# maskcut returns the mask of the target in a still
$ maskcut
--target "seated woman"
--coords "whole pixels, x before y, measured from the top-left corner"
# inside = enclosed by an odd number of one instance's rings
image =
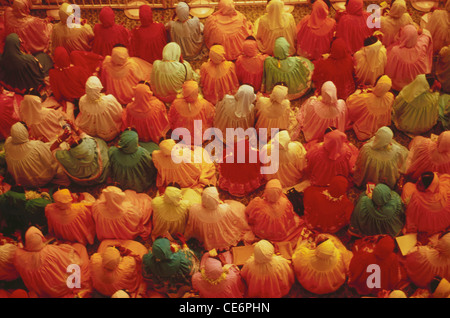
[[[98,249],[96,253],[92,254],[90,258],[90,266],[92,282],[92,288],[104,296],[111,296],[119,290],[126,290],[131,294],[138,293],[142,283],[141,264],[142,256],[129,249],[122,246],[107,246],[103,243]],[[142,245],[141,249],[147,250],[143,245],[137,242],[132,243]]]
[[[376,295],[383,290],[395,290],[402,278],[401,275],[402,268],[398,257],[395,251],[396,247],[396,243],[392,237],[388,235],[383,236],[379,236],[374,245],[367,248],[362,248],[354,252],[349,267],[349,276],[348,283],[349,287],[353,288],[357,291],[359,295]],[[372,264],[379,265],[380,271],[379,285],[369,288],[367,282],[371,272],[366,270]]]
[[[1,231],[4,234],[8,236],[14,235],[14,233],[18,231],[22,234],[31,226],[35,226],[41,228],[46,234],[48,227],[48,221],[45,214],[45,209],[47,205],[53,203],[49,193],[37,190],[27,190],[23,187],[19,186],[14,186],[0,196],[0,208],[2,212],[1,219],[2,224]]]
[[[266,184],[263,196],[252,198],[245,210],[245,216],[248,224],[257,238],[267,240],[271,242],[291,242],[292,247],[296,244],[302,229],[301,225],[303,222],[295,212],[292,204],[283,192],[281,184],[278,179],[272,179]]]
[[[53,25],[47,19],[43,19],[32,15],[30,13],[32,2],[28,0],[14,0],[11,7],[6,8],[4,12],[4,18],[5,36],[12,33],[16,33],[20,37],[22,41],[21,45],[24,52],[32,54],[43,52],[47,53],[50,48],[50,41]]]
[[[390,91],[392,84],[391,78],[383,74],[376,82],[374,87],[369,90],[355,93],[349,96],[346,102],[348,110],[348,117],[352,128],[355,133],[358,140],[366,140],[374,136],[377,130],[383,126],[389,126],[391,123],[391,118],[392,106],[394,102],[394,95]]]
[[[127,48],[121,46],[117,46],[112,49],[111,56],[106,56],[103,62],[100,78],[105,87],[105,93],[114,95],[116,97],[120,104],[125,105],[131,102],[134,95],[134,87],[142,81],[149,81],[152,70],[152,65],[145,60],[135,57],[130,57]]]
[[[225,58],[230,61],[236,60],[238,56],[242,53],[243,43],[248,36],[252,34],[252,23],[248,21],[244,14],[236,10],[233,0],[220,0],[218,4],[218,10],[207,18],[204,29],[204,40],[206,45],[209,49],[214,45],[222,45],[225,50]]]
[[[0,62],[0,85],[9,91],[17,93],[22,95],[33,89],[38,92],[44,88],[45,84],[44,80],[53,64],[49,56],[43,53],[35,56],[22,52],[20,48],[21,44],[19,36],[15,33],[11,33],[6,37],[2,55]]]
[[[65,114],[58,109],[48,108],[42,105],[42,100],[40,96],[33,95],[25,95],[24,98],[20,104],[19,113],[20,120],[26,123],[29,131],[29,135],[31,138],[41,140],[45,142],[53,142],[59,134],[63,133],[63,129],[61,124],[64,120]]]
[[[278,151],[278,169],[270,174],[270,172],[263,174],[266,180],[278,179],[280,182],[283,188],[294,186],[299,183],[304,176],[307,165],[306,155],[306,151],[301,142],[292,140],[287,130],[282,130],[274,136],[261,150],[261,158],[270,157],[274,151]],[[271,163],[264,163],[263,166],[268,166],[275,163],[269,162]]]
[[[343,176],[348,179],[350,179],[352,170],[358,156],[358,148],[351,145],[348,141],[346,134],[338,130],[334,130],[325,134],[323,142],[318,142],[311,145],[307,152],[306,157],[308,164],[306,170],[312,185],[323,186],[327,186],[333,177],[339,175]]]
[[[174,237],[178,233],[184,234],[190,206],[194,204],[201,203],[201,196],[195,191],[189,188],[181,189],[178,184],[170,184],[165,189],[164,193],[159,195],[152,199],[153,217],[152,240],[154,240],[160,236],[164,236],[167,232]]]
[[[91,281],[89,265],[89,257],[86,248],[78,243],[70,244],[49,244],[39,229],[32,226],[25,232],[24,241],[24,247],[17,250],[14,261],[15,266],[28,291],[36,293],[39,298],[73,298],[81,291],[90,289]],[[73,272],[70,266],[79,265],[79,278],[78,282],[73,283],[73,278],[68,278],[68,274]]]
[[[350,54],[353,54],[363,47],[364,39],[372,35],[375,30],[367,21],[370,21],[371,13],[364,10],[364,4],[363,0],[349,0],[346,4],[344,13],[337,19],[336,38],[341,38],[345,43],[346,48]]]
[[[361,85],[375,86],[376,82],[379,77],[384,75],[387,58],[386,48],[378,38],[374,35],[364,39],[364,45],[361,49],[354,53],[353,57],[355,68],[355,72],[356,82]]]
[[[96,232],[98,240],[111,239],[115,239],[132,240],[138,237],[138,236],[145,240],[149,238],[152,226],[151,219],[152,214],[151,197],[144,193],[137,193],[132,190],[127,190],[123,191],[114,186],[109,186],[103,189],[98,199],[92,204],[92,213],[96,228]]]
[[[165,26],[172,42],[176,42],[180,47],[183,58],[187,60],[195,60],[201,58],[203,54],[202,53],[204,42],[204,34],[203,36],[204,26],[198,17],[190,17],[189,7],[186,2],[178,2],[175,8],[176,19],[169,21]]]
[[[90,76],[85,84],[86,90],[86,94],[81,97],[79,103],[79,108],[80,112],[77,116],[75,122],[77,126],[89,135],[93,137],[98,137],[106,141],[110,141],[117,137],[121,129],[123,108],[116,98],[111,94],[106,95],[102,92],[103,86],[99,78],[95,76]]]
[[[185,231],[185,235],[186,239],[194,238],[202,244],[205,250],[217,249],[217,251],[228,250],[243,240],[244,236],[249,230],[245,217],[245,205],[235,200],[220,201],[219,194],[217,188],[213,186],[209,186],[204,189],[202,193],[202,202],[191,205]]]
[[[94,34],[91,25],[84,20],[80,23],[77,23],[77,19],[69,17],[71,14],[75,14],[75,8],[68,3],[62,3],[59,8],[59,12],[60,22],[54,25],[51,39],[52,51],[57,47],[61,46],[65,48],[69,54],[73,51],[91,51],[92,47],[92,42],[94,38]]]
[[[199,266],[199,262],[194,253],[186,244],[183,240],[180,245],[176,242],[171,242],[168,238],[160,237],[154,241],[148,254],[143,256],[142,265],[142,273],[144,277],[148,282],[148,288],[173,298],[178,297],[182,297],[184,293],[192,287],[191,284],[192,275],[198,271]]]
[[[58,163],[52,155],[49,145],[39,140],[29,140],[29,135],[27,127],[21,122],[17,122],[11,128],[11,134],[6,140],[4,145],[5,153],[5,158],[8,173],[13,177],[17,185],[32,187],[42,187],[50,182],[62,184],[69,184],[63,170],[58,165]]]
[[[349,224],[351,214],[352,214],[354,206],[347,195],[347,191],[349,188],[349,181],[344,177],[339,175],[332,178],[331,179],[328,186],[311,186],[305,189],[303,202],[304,204],[304,219],[307,226],[311,229],[316,230],[322,233],[336,233]]]
[[[216,171],[214,162],[207,162],[206,157],[210,160],[208,154],[201,148],[201,158],[195,158],[196,153],[189,147],[178,146],[173,139],[168,139],[162,141],[159,145],[160,149],[153,152],[152,155],[153,163],[158,171],[157,176],[156,185],[161,193],[169,183],[178,183],[181,188],[189,188],[201,191],[201,189],[207,185],[216,183]]]
[[[311,79],[313,72],[314,66],[308,59],[298,56],[290,56],[289,51],[290,43],[283,37],[279,37],[274,41],[273,56],[267,57],[264,63],[264,72],[261,91],[269,94],[278,83],[283,82],[288,86],[288,99],[293,100],[299,98],[308,92],[311,86]]]
[[[204,97],[214,105],[225,97],[226,93],[233,95],[239,89],[239,82],[236,74],[235,65],[232,61],[228,61],[225,57],[225,48],[221,45],[214,45],[210,48],[209,55],[209,60],[202,64],[200,70],[200,84]]]
[[[73,125],[69,124],[71,129],[66,129],[62,135],[58,137],[51,147],[53,154],[60,166],[72,182],[83,186],[96,185],[105,182],[109,175],[109,164],[108,147],[105,141],[99,138],[91,137]],[[63,146],[60,145],[64,142]]]
[[[59,102],[67,101],[73,103],[78,101],[85,93],[85,86],[87,81],[91,74],[88,69],[80,65],[73,65],[73,64],[67,51],[64,47],[56,47],[53,56],[54,64],[54,68],[49,71],[49,75],[50,87],[55,98]]]
[[[93,29],[94,37],[92,43],[92,52],[93,52],[102,56],[105,57],[112,54],[113,47],[117,44],[121,44],[128,48],[130,40],[130,31],[125,27],[121,24],[115,24],[115,13],[111,7],[102,7],[99,13],[99,23],[95,24]]]
[[[273,89],[269,97],[261,96],[258,97],[255,108],[256,116],[255,128],[259,131],[263,128],[267,129],[268,140],[273,137],[272,134],[272,129],[285,130],[289,130],[291,121],[291,103],[288,98],[288,88],[284,84],[280,85],[276,85]]]
[[[395,39],[399,32],[401,28],[408,24],[415,24],[412,18],[408,12],[405,0],[397,0],[392,3],[388,13],[380,18],[380,30],[383,35],[382,40],[383,45],[387,48],[388,47],[395,42]]]
[[[315,237],[313,242],[306,240],[299,242],[292,256],[292,261],[295,274],[298,281],[303,288],[312,293],[320,295],[328,294],[334,292],[344,285],[347,279],[349,265],[353,255],[351,251],[347,250],[343,243],[337,237],[327,234],[320,234]]]
[[[123,112],[122,123],[122,128],[132,127],[135,128],[139,136],[139,141],[159,143],[160,139],[165,137],[170,128],[166,107],[164,103],[154,96],[149,83],[140,83],[135,88],[134,98],[132,102],[128,104]]]
[[[402,88],[402,89],[395,99],[392,108],[392,119],[397,129],[406,133],[417,135],[422,134],[432,129],[437,124],[439,115],[439,92],[435,91],[431,88],[434,82],[434,78],[431,75],[419,74],[413,81]]]
[[[153,13],[151,7],[146,4],[139,6],[139,18],[140,24],[131,30],[130,49],[130,55],[144,60],[152,64],[157,60],[163,59],[163,49],[167,42],[167,36],[164,24],[153,20]]]
[[[449,253],[450,247],[450,233],[446,233],[438,238],[435,244],[419,245],[410,250],[402,262],[409,280],[414,284],[420,288],[428,288],[430,283],[436,276],[450,280],[450,257]]]
[[[390,45],[392,46],[387,47],[387,61],[385,69],[385,74],[391,78],[393,83],[392,88],[395,90],[399,91],[414,80],[418,75],[431,73],[432,67],[433,46],[431,36],[428,30],[425,30],[419,35],[417,28],[414,25],[408,24],[400,30],[395,42]]]
[[[444,131],[435,139],[428,138],[421,136],[414,137],[409,146],[409,154],[407,159],[406,174],[409,177],[413,180],[417,180],[423,172],[428,171],[444,174],[450,174],[450,131]]]
[[[129,189],[138,192],[145,192],[155,183],[157,171],[153,164],[151,155],[149,151],[139,145],[139,137],[137,133],[130,128],[123,131],[120,136],[117,146],[111,146],[108,151],[110,166],[110,176],[114,184],[123,189]]]
[[[274,246],[268,240],[261,240],[254,245],[253,254],[245,263],[241,270],[241,275],[247,286],[247,290],[246,297],[251,298],[280,298],[287,295],[290,291],[295,281],[295,275],[291,263],[281,255],[275,254]]]
[[[331,43],[336,29],[336,22],[334,18],[329,17],[329,9],[326,3],[321,0],[316,0],[312,5],[312,9],[311,13],[303,17],[297,25],[297,54],[311,60],[315,60],[330,52]]]
[[[348,121],[348,112],[345,101],[341,99],[338,99],[336,87],[332,81],[326,81],[321,88],[321,97],[312,96],[304,102],[297,114],[298,129],[302,131],[307,142],[323,138],[326,129],[331,126],[336,127],[339,131],[344,132]],[[293,134],[297,137],[300,132],[298,131]]]
[[[212,254],[208,252],[203,255],[200,264],[200,270],[192,276],[192,288],[199,293],[200,298],[243,298],[246,287],[241,276],[239,267],[232,263],[232,258],[230,253],[224,253],[217,257],[210,255]]]
[[[170,104],[177,96],[181,92],[183,83],[188,80],[194,80],[198,81],[198,74],[194,72],[189,62],[185,61],[181,59],[181,48],[176,42],[169,42],[164,48],[162,52],[162,59],[154,61],[151,76],[151,89],[155,96],[162,101]]]
[[[71,242],[77,242],[85,245],[89,244],[90,245],[94,244],[96,234],[94,221],[92,217],[92,213],[91,208],[93,201],[87,201],[75,202],[71,192],[67,189],[62,189],[57,191],[53,195],[54,203],[48,204],[45,208],[45,215],[47,219],[49,233],[57,238]]]
[[[16,252],[19,247],[12,243],[5,243],[0,246],[0,280],[4,282],[8,282],[16,280],[20,277],[14,265],[14,260]]]
[[[348,53],[343,39],[338,38],[332,42],[331,47],[330,55],[319,59],[314,62],[314,71],[312,76],[312,80],[316,89],[316,93],[322,87],[325,82],[330,81],[336,86],[337,94],[337,98],[345,100],[355,91],[356,87],[354,76],[354,65],[352,56]]]
[[[173,136],[178,135],[173,131],[177,128],[185,128],[190,132],[192,140],[190,141],[194,142],[194,136],[199,135],[203,140],[203,135],[205,131],[213,126],[213,124],[215,113],[215,107],[199,93],[198,83],[192,79],[184,83],[182,87],[182,91],[172,103],[169,110],[168,117]],[[199,125],[195,121],[200,121]]]
[[[227,142],[224,148],[222,161],[218,165],[219,174],[218,183],[218,187],[236,197],[244,197],[257,189],[265,183],[265,179],[261,171],[261,162],[259,156],[259,150],[254,142],[256,138],[256,134],[250,138],[238,136],[233,142]]]
[[[296,42],[297,36],[295,19],[292,14],[284,11],[284,2],[281,0],[271,0],[266,7],[266,13],[259,20],[257,30],[255,34],[259,49],[262,53],[270,55],[275,55],[275,48],[274,48],[276,40],[280,37],[284,38],[288,44],[286,52],[286,56],[294,56],[296,52]]]
[[[405,231],[414,233],[423,232],[430,236],[436,233],[447,230],[450,226],[450,174],[440,174],[427,171],[422,173],[416,184],[408,182],[404,186],[402,190],[402,199],[406,207],[406,222]]]
[[[235,141],[232,139],[227,141],[227,128],[234,129],[241,128],[245,131],[249,128],[254,127],[255,121],[255,108],[254,103],[256,99],[256,96],[253,88],[249,85],[243,84],[245,85],[241,85],[234,96],[230,94],[226,94],[215,106],[215,110],[214,127],[220,130],[222,134],[222,141],[225,143]]]
[[[390,235],[393,237],[400,235],[405,223],[405,213],[403,204],[400,195],[396,192],[392,190],[386,185],[382,183],[378,183],[371,193],[363,192],[358,199],[350,219],[349,233],[355,236],[360,237],[384,234]]]
[[[358,187],[364,187],[366,183],[371,182],[376,184],[383,183],[387,185],[393,190],[401,173],[405,172],[407,158],[409,153],[408,149],[397,142],[393,138],[393,131],[388,127],[383,125],[370,140],[361,147],[355,165],[353,175],[353,180]]]
[[[444,8],[437,8],[431,13],[425,26],[423,27],[430,32],[433,42],[433,53],[434,55],[438,54],[441,49],[446,46],[450,44],[450,34],[448,31],[450,28],[450,21],[448,17],[450,10],[450,2],[447,0]],[[443,3],[444,1],[440,2]]]
[[[0,86],[0,93],[1,91],[0,98],[0,140],[5,140],[9,136],[12,125],[19,121],[20,121],[19,115],[16,111],[15,106],[20,95],[16,95],[15,93],[7,91]]]
[[[235,64],[236,70],[236,74],[240,84],[242,85],[246,84],[252,86],[254,89],[255,93],[259,92],[261,89],[263,75],[264,69],[264,62],[267,56],[267,55],[259,52],[258,46],[256,40],[252,35],[246,38],[243,44],[242,50],[242,54],[237,57]]]

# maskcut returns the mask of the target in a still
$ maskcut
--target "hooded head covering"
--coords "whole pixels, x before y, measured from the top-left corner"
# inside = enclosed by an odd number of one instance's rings
[[[224,270],[222,266],[222,264],[220,260],[210,257],[208,258],[207,258],[204,264],[204,273],[207,278],[211,280],[216,280],[223,274]]]
[[[60,21],[62,24],[66,24],[67,22],[67,20],[72,13],[73,15],[74,10],[73,6],[71,4],[67,3],[63,3],[59,8],[59,13]]]
[[[271,261],[274,254],[274,247],[269,241],[265,240],[261,240],[255,244],[253,254],[254,252],[254,257],[255,263],[261,264],[268,263]]]
[[[87,79],[85,87],[86,87],[86,94],[89,99],[93,101],[98,100],[101,96],[101,92],[103,88],[103,86],[99,78],[95,76],[92,76]]]
[[[197,101],[198,99],[199,91],[198,84],[196,81],[192,80],[188,80],[182,85],[183,95],[184,99],[189,103],[193,103]]]
[[[111,297],[112,298],[130,298],[130,295],[126,292],[123,290],[119,290],[115,292]]]
[[[113,186],[109,186],[102,190],[103,201],[106,205],[109,211],[113,214],[118,211],[122,211],[122,205],[125,200],[126,200],[126,196],[124,192],[120,189],[117,187]]]
[[[179,62],[181,55],[181,47],[175,42],[170,42],[164,46],[162,54],[162,57],[164,61],[175,62]]]
[[[143,5],[139,7],[139,17],[141,25],[145,27],[148,26],[153,23],[153,15],[151,7],[147,5]]]
[[[328,188],[328,191],[332,197],[337,198],[338,198],[343,195],[346,194],[348,186],[348,182],[347,178],[337,175],[339,176],[335,176],[330,180],[330,184]]]
[[[149,104],[148,104],[150,100],[153,95],[153,93],[148,85],[144,84],[138,84],[135,88],[135,93],[134,100],[130,105],[133,110],[137,112],[145,113],[149,111],[150,109]]]
[[[289,57],[289,53],[290,45],[288,41],[283,37],[279,37],[275,40],[273,54],[274,52],[274,57],[280,60],[283,60]]]
[[[277,140],[281,150],[283,150],[287,151],[290,143],[291,142],[291,138],[288,131],[287,130],[283,130],[281,131],[280,131],[275,135],[274,140]]]
[[[45,245],[45,238],[42,233],[39,229],[33,226],[32,226],[26,231],[25,236],[25,248],[27,251],[34,252],[40,251]]]
[[[446,257],[450,257],[450,233],[447,233],[439,239],[436,245],[436,250],[438,250],[440,254],[441,254]]]
[[[189,6],[184,2],[179,2],[176,7],[175,10],[179,21],[183,22],[189,19],[189,14],[190,16],[189,10]]]
[[[223,46],[221,45],[213,45],[210,49],[209,56],[210,60],[215,64],[219,64],[226,60],[225,55],[225,50]]]
[[[420,74],[416,76],[416,77],[412,82],[403,87],[399,94],[407,103],[411,103],[417,97],[430,89],[430,87],[425,74]]]
[[[253,103],[254,103],[256,99],[256,95],[252,86],[248,85],[241,85],[235,95],[236,105],[235,115],[240,118],[246,117],[251,111],[254,107]]]
[[[389,92],[392,86],[392,81],[387,75],[383,75],[383,76],[379,78],[373,90],[373,94],[378,97],[382,97],[383,96],[388,92]]]
[[[393,134],[392,130],[388,127],[386,126],[382,126],[384,127],[379,128],[375,134],[373,138],[372,147],[374,149],[381,149],[387,146],[391,143],[393,138]]]
[[[391,6],[388,15],[391,17],[396,19],[401,18],[406,11],[407,10],[406,6],[406,2],[403,0],[396,0]]]
[[[272,179],[267,182],[264,192],[264,196],[269,202],[274,203],[278,201],[283,192],[282,191],[282,187],[281,182],[277,179]]]
[[[202,195],[202,204],[206,209],[210,210],[214,210],[217,208],[221,201],[220,200],[218,191],[216,187],[208,187],[203,190]]]
[[[128,49],[124,47],[114,47],[111,54],[110,63],[105,65],[108,65],[108,72],[112,77],[117,78],[121,78],[127,75],[129,71],[129,69],[127,66],[130,59]]]
[[[112,271],[116,269],[120,262],[121,256],[120,257],[120,253],[114,246],[110,246],[106,248],[102,254],[102,267],[107,271]]]
[[[316,247],[315,252],[317,258],[322,259],[327,259],[331,257],[335,256],[336,250],[336,248],[333,243],[331,239],[327,239],[327,240],[321,243]]]
[[[276,85],[273,89],[271,94],[270,96],[270,100],[271,100],[273,104],[274,102],[280,104],[285,100],[287,99],[288,91],[288,87],[283,85]]]
[[[54,203],[55,202],[56,203],[58,207],[65,209],[69,207],[72,204],[73,200],[72,196],[69,190],[67,189],[62,189],[57,191],[53,194]]]
[[[308,26],[312,29],[318,29],[322,28],[328,16],[329,11],[328,7],[325,2],[321,0],[318,0],[313,3],[312,7],[312,11],[310,17],[308,21]]]
[[[27,125],[31,125],[35,124],[40,123],[45,116],[47,109],[43,110],[41,99],[39,96],[29,95],[25,95],[20,105],[19,111],[20,119],[27,123]]]
[[[390,236],[385,236],[379,240],[376,245],[374,249],[374,255],[380,259],[385,259],[390,256],[393,252],[395,247],[395,243],[393,238]]]
[[[332,42],[331,47],[330,54],[329,58],[337,60],[343,59],[349,55],[345,41],[341,38],[337,38]]]
[[[381,183],[376,185],[373,191],[372,196],[372,200],[375,204],[377,206],[381,207],[383,206],[390,201],[392,196],[391,193],[391,189],[386,185]]]
[[[406,294],[403,291],[399,290],[394,290],[389,294],[388,298],[407,298]]]
[[[11,142],[16,145],[25,143],[29,141],[29,134],[27,128],[20,122],[18,122],[11,126],[10,137],[11,135]]]
[[[321,101],[326,104],[331,105],[337,105],[338,100],[337,95],[337,91],[336,87],[334,83],[330,81],[327,81],[322,85],[321,90]]]
[[[173,139],[168,139],[161,141],[161,143],[159,145],[161,151],[164,156],[171,156],[172,150],[176,143]]]
[[[22,18],[27,17],[30,13],[30,1],[28,0],[14,0],[12,7],[14,16],[18,18]]]
[[[245,56],[249,57],[253,57],[259,54],[259,50],[258,48],[257,41],[252,39],[246,39],[243,44],[243,46],[242,51]]]
[[[114,12],[111,7],[103,7],[100,12],[99,15],[99,19],[102,24],[105,28],[108,28],[114,26],[115,22],[115,16]]]
[[[268,22],[270,30],[274,30],[280,28],[284,28],[287,22],[284,18],[284,2],[280,0],[273,0],[267,5],[266,9],[268,17]]]
[[[363,0],[349,0],[346,6],[346,12],[352,15],[356,15],[361,16],[363,13],[363,7],[364,5]]]
[[[341,157],[342,154],[345,153],[345,149],[343,146],[347,139],[347,138],[346,134],[338,130],[335,130],[326,134],[325,133],[323,146],[328,153],[328,158],[332,160],[335,160]]]
[[[60,46],[55,48],[53,58],[55,68],[63,69],[69,67],[71,63],[69,54],[65,48]]]
[[[125,130],[121,135],[118,144],[118,148],[123,152],[129,154],[135,153],[138,149],[139,145],[138,140],[138,133],[132,130]]]
[[[232,16],[237,15],[237,14],[233,0],[220,0],[218,4],[218,9],[217,14],[228,16]]]
[[[171,204],[176,206],[180,205],[180,202],[183,198],[182,192],[180,188],[169,186],[167,187],[166,188],[164,194],[164,201]]]
[[[440,153],[449,152],[450,150],[450,131],[443,131],[438,137],[437,144],[437,148]]]
[[[406,47],[407,48],[411,48],[415,46],[417,42],[418,37],[418,33],[416,28],[413,24],[408,24],[403,27],[399,32],[399,39],[398,43],[400,48]]]

